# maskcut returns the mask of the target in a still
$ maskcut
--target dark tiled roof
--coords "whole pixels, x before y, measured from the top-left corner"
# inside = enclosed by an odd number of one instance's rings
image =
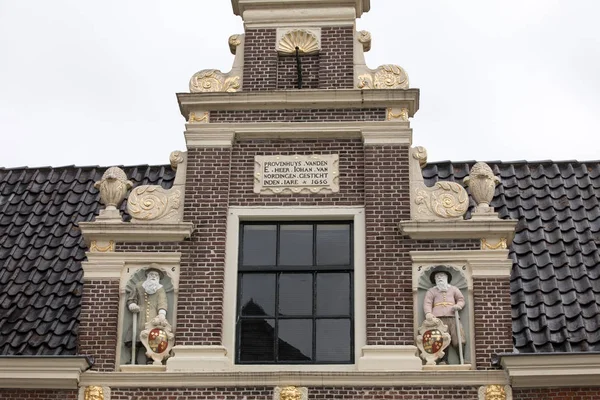
[[[81,262],[85,257],[85,247],[77,225],[79,221],[91,221],[99,209],[99,192],[93,188],[94,182],[99,180],[106,168],[94,167],[71,167],[49,168],[30,168],[0,169],[0,355],[76,355],[76,342],[79,319],[82,282]],[[161,184],[168,189],[172,184],[174,173],[170,167],[137,166],[123,168],[134,184]]]
[[[544,352],[573,352],[600,351],[600,258],[598,250],[600,239],[600,162],[541,162],[489,163],[495,174],[501,178],[502,184],[497,187],[492,205],[502,218],[518,219],[515,238],[510,248],[510,256],[513,261],[511,285],[513,332],[516,350],[523,353]],[[453,163],[444,162],[427,165],[423,173],[429,186],[438,180],[451,180],[462,181],[474,162]]]

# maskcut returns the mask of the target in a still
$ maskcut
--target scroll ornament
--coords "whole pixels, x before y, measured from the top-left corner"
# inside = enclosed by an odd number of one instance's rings
[[[154,361],[153,365],[162,365],[163,361],[169,357],[174,343],[174,335],[172,332],[172,327],[166,319],[161,320],[157,317],[147,322],[144,330],[140,332],[140,338],[142,343],[146,349],[146,356]]]
[[[111,167],[105,171],[100,181],[95,182],[94,187],[99,190],[101,202],[106,205],[106,209],[101,211],[99,218],[102,219],[116,219],[121,220],[120,214],[118,208],[124,199],[127,192],[133,186],[132,182],[128,180],[124,171],[117,167]]]
[[[421,358],[426,361],[426,365],[436,365],[436,361],[442,358],[445,354],[444,350],[450,345],[451,340],[451,336],[448,332],[448,327],[438,318],[434,318],[430,320],[425,319],[420,327],[419,327],[417,339],[417,346],[420,352]]]
[[[434,219],[438,218],[449,219],[454,219],[462,217],[466,212],[468,208],[468,196],[466,191],[459,183],[439,181],[432,187],[427,187],[420,181],[414,189],[414,202],[417,207],[417,211],[418,219]],[[427,160],[427,155],[426,150],[422,147],[418,147],[412,150],[412,157],[419,162],[419,169],[425,165]]]
[[[228,42],[230,50],[231,53],[235,55],[237,50],[237,47],[241,45],[242,41],[241,40],[241,35],[237,34],[236,34],[229,36]]]
[[[169,158],[170,164],[173,170],[176,170],[178,165],[184,162],[184,157],[181,151],[176,150],[170,153],[170,157]]]
[[[403,68],[397,65],[387,64],[389,65],[382,65],[375,70],[359,76],[357,86],[360,89],[408,89],[409,85],[408,75]]]
[[[477,162],[471,169],[469,176],[464,178],[463,182],[468,186],[473,197],[477,205],[473,213],[486,213],[493,212],[493,208],[489,207],[494,195],[495,187],[500,183],[500,179],[494,175],[492,170],[487,163]]]
[[[190,81],[189,88],[191,93],[208,92],[236,92],[240,89],[239,76],[229,76],[216,69],[206,69],[198,72],[193,75]]]
[[[133,189],[128,199],[127,208],[128,212],[134,220],[151,221],[159,221],[172,220],[177,218],[181,200],[181,190],[177,188],[165,189],[157,185],[143,185]]]
[[[357,32],[357,37],[358,41],[362,44],[363,50],[364,52],[368,52],[371,48],[371,39],[372,41],[371,33],[365,30],[360,30],[362,31]]]

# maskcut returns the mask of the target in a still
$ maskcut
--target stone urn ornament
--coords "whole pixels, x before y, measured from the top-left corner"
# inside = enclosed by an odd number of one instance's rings
[[[471,194],[477,205],[472,214],[490,214],[494,213],[494,209],[490,205],[493,198],[496,185],[500,183],[500,179],[494,175],[492,170],[487,163],[478,162],[471,168],[469,176],[464,178],[463,182],[469,187]]]
[[[117,167],[111,167],[105,171],[100,181],[99,181],[94,184],[94,188],[99,189],[101,202],[106,205],[105,209],[100,211],[100,214],[97,219],[104,220],[122,221],[120,213],[118,209],[120,205],[124,200],[127,193],[133,186],[132,182],[128,180],[124,171]]]

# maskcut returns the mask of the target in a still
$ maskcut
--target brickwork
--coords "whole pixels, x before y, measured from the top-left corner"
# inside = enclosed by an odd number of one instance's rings
[[[475,342],[478,369],[491,369],[491,357],[495,354],[512,352],[513,347],[512,336],[512,325],[510,291],[510,282],[508,277],[504,278],[473,278],[473,295],[476,300],[474,305],[475,329]]]
[[[276,33],[276,29],[249,29],[245,30],[244,49],[243,87],[243,91],[254,91],[275,90],[277,87],[277,78],[278,56],[275,50]]]
[[[78,338],[79,342],[78,354],[94,357],[93,371],[114,371],[116,355],[119,300],[119,282],[115,280],[94,280],[90,281],[84,281],[82,299],[81,319]]]
[[[34,390],[12,389],[0,389],[0,399],[5,400],[71,400],[77,400],[78,396],[78,390],[54,390],[44,389]]]
[[[600,399],[600,388],[552,388],[550,389],[513,389],[513,398],[516,400],[596,400]]]
[[[354,86],[353,45],[354,29],[351,25],[346,27],[339,27],[323,28],[321,32],[322,38],[322,49],[320,63],[319,84],[319,88],[324,89],[352,89]]]
[[[278,60],[277,77],[277,90],[283,90],[298,89],[298,79],[297,62],[295,56],[279,56]],[[319,62],[320,58],[318,54],[314,55],[307,55],[301,56],[302,84],[302,89],[318,89],[319,83]]]
[[[309,399],[324,400],[388,399],[417,400],[427,399],[444,400],[477,400],[477,387],[453,387],[449,388],[429,387],[396,387],[392,388],[370,387],[355,388],[351,387],[345,388],[327,387],[308,388]],[[250,387],[248,388],[189,388],[184,390],[180,389],[145,388],[123,389],[113,388],[111,394],[111,400],[131,400],[135,399],[154,400],[240,400],[244,399],[251,400],[273,400],[273,387]]]
[[[364,109],[320,109],[268,110],[212,111],[210,114],[211,123],[232,123],[255,122],[324,122],[373,121],[385,121],[386,117],[386,110],[383,108],[368,108]]]

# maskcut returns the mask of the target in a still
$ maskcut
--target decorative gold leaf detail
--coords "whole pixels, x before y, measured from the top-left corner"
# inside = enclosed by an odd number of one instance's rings
[[[300,54],[316,54],[320,49],[320,45],[317,36],[310,32],[305,30],[298,30],[300,29],[287,32],[281,39],[279,42],[279,53],[287,55],[295,54],[296,50],[298,46]]]
[[[190,81],[190,92],[194,93],[203,92],[236,92],[240,87],[239,76],[228,77],[219,70],[210,69],[200,71],[193,75]]]
[[[388,108],[387,116],[387,120],[390,121],[393,119],[399,119],[402,121],[408,121],[409,119],[409,112],[408,108],[402,108],[399,113],[395,114],[394,115],[393,110],[392,108]]]

